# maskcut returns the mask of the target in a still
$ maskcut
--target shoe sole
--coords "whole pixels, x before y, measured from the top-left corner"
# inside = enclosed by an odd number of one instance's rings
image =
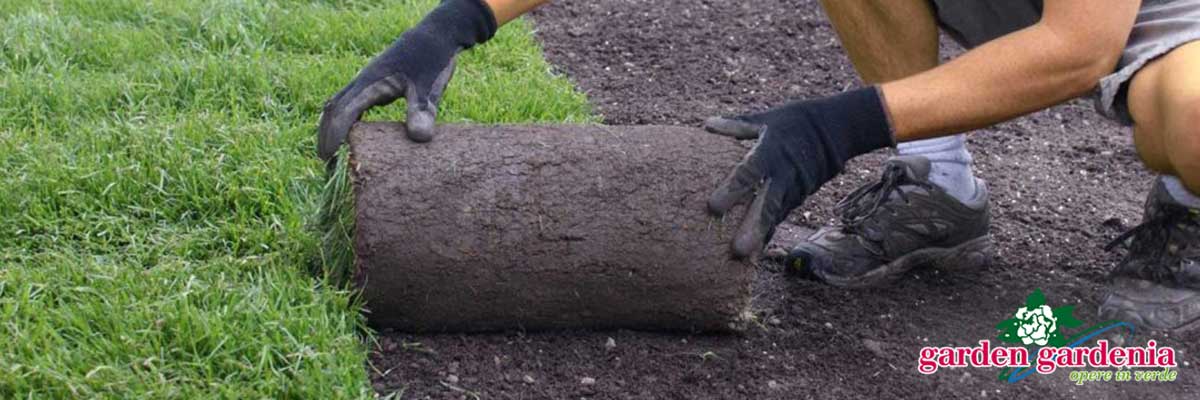
[[[990,235],[985,235],[954,247],[946,248],[926,248],[917,250],[861,275],[853,276],[830,275],[817,265],[811,264],[816,257],[810,254],[803,261],[805,265],[814,265],[812,272],[817,278],[833,286],[848,288],[865,288],[876,287],[893,282],[903,274],[916,268],[931,267],[946,271],[958,271],[970,269],[980,269],[989,265],[992,258],[992,245]]]
[[[1195,317],[1200,306],[1200,301],[1196,297],[1180,299],[1176,302],[1171,299],[1179,293],[1188,289],[1175,289],[1154,285],[1143,289],[1151,296],[1131,296],[1112,291],[1106,295],[1099,308],[1099,315],[1105,319],[1113,319],[1133,324],[1139,331],[1146,330],[1171,333],[1178,335],[1184,335],[1200,330],[1200,318]],[[1153,316],[1158,313],[1163,313],[1170,317],[1183,319],[1184,315],[1192,315],[1191,319],[1171,322],[1158,320],[1153,322],[1147,319],[1145,315]]]
[[[1137,334],[1143,334],[1147,332],[1158,332],[1172,334],[1178,336],[1184,336],[1200,330],[1200,320],[1194,320],[1179,326],[1169,327],[1159,327],[1146,322],[1135,310],[1125,309],[1120,309],[1116,310],[1108,309],[1109,305],[1102,305],[1100,314],[1102,319],[1107,320],[1115,320],[1132,324],[1135,328]],[[1111,335],[1106,337],[1112,343],[1116,345],[1124,345],[1124,339],[1118,335]]]

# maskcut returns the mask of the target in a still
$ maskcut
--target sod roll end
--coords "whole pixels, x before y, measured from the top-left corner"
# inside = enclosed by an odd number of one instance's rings
[[[348,174],[353,193],[352,210],[353,281],[363,295],[372,326],[409,331],[467,331],[624,328],[658,330],[724,331],[741,330],[748,314],[753,267],[730,257],[729,243],[743,210],[739,208],[724,218],[713,218],[705,210],[706,198],[747,150],[735,141],[684,127],[575,125],[507,126],[446,125],[432,143],[415,143],[406,139],[403,125],[394,123],[361,123],[350,135]]]

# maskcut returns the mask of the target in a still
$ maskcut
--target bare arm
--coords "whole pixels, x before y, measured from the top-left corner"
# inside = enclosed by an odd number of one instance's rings
[[[485,2],[493,12],[498,24],[503,25],[543,4],[547,3],[551,0],[485,0]]]
[[[1057,104],[1086,93],[1106,74],[1110,73],[1120,56],[1139,9],[1140,0],[1101,1],[1086,0],[1048,0],[1045,4],[1042,20],[1035,25],[989,42],[944,65],[911,77],[883,84],[882,89],[891,118],[896,140],[900,142],[943,136],[991,125]]]

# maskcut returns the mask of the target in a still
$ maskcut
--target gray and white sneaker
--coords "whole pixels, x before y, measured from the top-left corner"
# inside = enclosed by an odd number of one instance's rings
[[[822,228],[791,250],[786,263],[793,270],[839,287],[870,287],[888,283],[904,273],[917,267],[934,266],[941,268],[979,268],[990,262],[991,252],[989,229],[990,222],[987,191],[982,180],[976,180],[978,190],[970,205],[960,201],[929,181],[930,161],[922,156],[897,156],[887,161],[883,175],[879,181],[859,188],[837,204],[840,223]]]
[[[1200,328],[1200,209],[1189,208],[1177,202],[1168,192],[1164,184],[1159,179],[1148,197],[1142,223],[1120,236],[1108,245],[1108,250],[1128,242],[1129,252],[1112,273],[1112,281],[1100,307],[1102,318],[1119,320],[1153,330],[1183,332]]]

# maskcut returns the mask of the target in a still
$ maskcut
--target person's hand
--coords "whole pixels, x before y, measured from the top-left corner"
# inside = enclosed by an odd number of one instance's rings
[[[735,257],[742,258],[758,253],[770,239],[776,226],[793,210],[825,183],[841,172],[847,160],[862,154],[895,144],[880,93],[876,87],[870,87],[820,99],[796,102],[761,113],[727,118],[713,118],[706,121],[706,129],[711,132],[740,139],[760,138],[758,142],[711,196],[708,202],[709,212],[721,216],[733,207],[754,197],[735,235],[732,247]]]
[[[353,81],[325,103],[318,130],[318,155],[325,160],[331,159],[345,140],[351,128],[370,107],[389,104],[401,98],[407,99],[407,130],[409,138],[420,143],[433,139],[435,121],[442,94],[453,74],[457,54],[467,48],[490,39],[497,29],[497,22],[488,6],[480,0],[445,0],[416,26],[407,31],[386,50],[377,56],[359,72]]]

